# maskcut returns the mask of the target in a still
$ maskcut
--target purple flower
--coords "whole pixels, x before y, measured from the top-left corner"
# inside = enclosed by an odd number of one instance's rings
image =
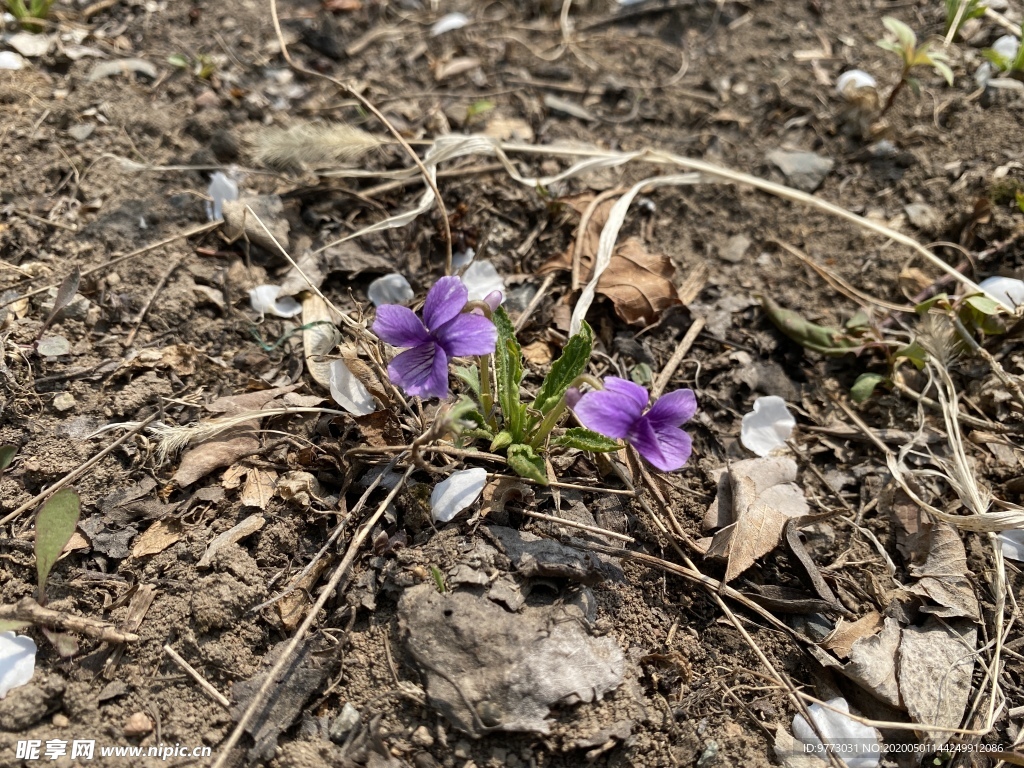
[[[683,389],[665,394],[644,414],[649,398],[647,389],[630,381],[615,377],[606,377],[604,381],[605,390],[592,391],[582,395],[573,407],[574,412],[585,427],[613,439],[625,439],[651,464],[659,470],[667,472],[679,469],[687,462],[692,450],[692,439],[679,427],[693,416],[697,408],[695,395],[690,389]]]
[[[408,348],[393,359],[387,368],[390,378],[408,394],[425,398],[448,396],[448,359],[452,357],[491,354],[496,350],[497,330],[489,319],[481,315],[462,312],[468,300],[468,291],[458,277],[443,277],[428,292],[423,309],[423,320],[405,306],[387,304],[379,306],[372,328],[377,337],[394,346]]]

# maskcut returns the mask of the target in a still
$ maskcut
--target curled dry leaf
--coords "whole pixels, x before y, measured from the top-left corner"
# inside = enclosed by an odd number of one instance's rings
[[[630,238],[616,247],[608,267],[598,282],[596,292],[610,299],[618,316],[629,324],[652,323],[667,308],[681,303],[674,283],[675,267],[666,255],[649,253],[638,239]],[[615,200],[600,203],[588,222],[586,232],[576,242],[580,244],[581,280],[586,281],[592,273],[601,233]],[[575,242],[567,251],[543,265],[540,270],[541,274],[557,270],[571,269],[576,246]],[[562,200],[582,215],[595,197],[592,193]]]

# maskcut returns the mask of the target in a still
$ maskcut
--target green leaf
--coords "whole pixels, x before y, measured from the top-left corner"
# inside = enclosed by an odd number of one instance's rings
[[[915,340],[910,344],[898,350],[895,354],[896,359],[902,358],[906,359],[914,365],[919,371],[924,368],[928,358],[928,354],[924,348]]]
[[[494,453],[504,449],[511,445],[513,441],[511,433],[506,430],[502,430],[494,437],[490,445],[490,452]]]
[[[482,99],[472,103],[467,109],[467,119],[471,120],[494,109],[495,109],[495,104],[487,99]]]
[[[526,407],[520,402],[520,386],[523,376],[521,349],[515,335],[515,329],[504,307],[499,307],[494,313],[492,318],[498,332],[498,337],[494,356],[497,385],[498,402],[502,411],[505,428],[512,434],[514,441],[521,442],[525,439]]]
[[[479,399],[481,387],[479,371],[476,367],[462,366],[454,366],[454,372],[457,378],[462,381],[468,386],[475,396]]]
[[[17,631],[22,629],[30,625],[30,622],[15,620],[2,619],[4,620],[0,620],[0,632]]]
[[[928,313],[932,308],[941,303],[943,303],[948,306],[949,296],[945,293],[941,293],[920,303],[915,306],[915,312],[922,317]]]
[[[622,445],[618,442],[585,428],[569,428],[563,434],[553,440],[552,445],[594,452],[611,452],[621,449]]]
[[[900,44],[904,49],[911,50],[916,49],[917,41],[916,35],[912,29],[903,22],[891,16],[887,16],[882,19],[883,24],[897,39]]]
[[[762,295],[761,300],[763,309],[774,324],[787,336],[808,349],[827,355],[841,355],[856,351],[857,344],[839,330],[811,323],[795,312],[782,307],[769,297]]]
[[[1020,211],[1024,214],[1024,192],[1019,190],[1015,192],[1015,197],[1016,203]],[[1024,48],[1024,46],[1021,47]]]
[[[538,392],[531,407],[546,416],[559,402],[572,382],[585,371],[590,359],[593,347],[593,333],[591,327],[583,320],[580,331],[569,339],[560,357],[553,363]]]
[[[186,69],[190,68],[190,62],[189,58],[182,54],[174,54],[169,56],[167,60],[169,64],[176,67]]]
[[[514,444],[509,446],[507,453],[508,466],[520,476],[543,485],[548,484],[543,458],[538,455],[531,446],[523,444]]]
[[[872,395],[877,386],[882,382],[886,381],[886,377],[876,373],[863,373],[857,379],[851,388],[851,396],[854,402],[859,404],[868,400]]]
[[[954,75],[950,67],[943,61],[937,61],[933,56],[932,67],[943,76],[949,86],[952,86],[954,82]]]
[[[1001,313],[1002,309],[1001,305],[996,301],[988,296],[981,294],[966,297],[965,303],[984,315],[996,315]]]
[[[2,477],[3,473],[9,466],[13,460],[17,452],[17,446],[13,445],[4,445],[0,447],[0,477]]]
[[[50,571],[73,534],[80,515],[80,500],[78,494],[70,489],[60,489],[45,502],[36,515],[35,553],[37,562],[38,590],[37,601],[42,605],[45,601],[45,587]]]
[[[649,386],[653,380],[653,372],[650,366],[646,363],[641,362],[632,368],[629,373],[630,378],[633,382],[642,386]]]
[[[894,42],[885,39],[876,41],[876,45],[881,48],[892,52],[902,56],[904,52],[903,47]]]

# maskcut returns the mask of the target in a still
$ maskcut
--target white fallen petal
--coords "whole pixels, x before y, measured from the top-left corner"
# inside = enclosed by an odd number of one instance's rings
[[[485,261],[473,262],[461,277],[463,283],[468,290],[468,297],[470,301],[481,301],[494,291],[501,292],[503,299],[506,294],[506,288],[503,280],[492,263]]]
[[[408,281],[402,274],[392,273],[376,279],[369,284],[367,295],[375,307],[384,304],[404,304],[412,300],[415,294]]]
[[[331,395],[335,402],[345,410],[357,416],[368,415],[376,410],[376,404],[372,396],[363,384],[351,371],[342,359],[332,361],[330,365],[330,375],[329,382]]]
[[[979,284],[980,288],[993,298],[1012,307],[1024,304],[1024,281],[1014,278],[994,276],[986,279]]]
[[[0,70],[20,70],[24,68],[26,62],[22,56],[13,51],[0,51]]]
[[[1001,544],[1002,553],[1004,557],[1020,562],[1024,562],[1024,530],[1007,530],[998,534],[997,537]]]
[[[430,34],[432,37],[462,28],[468,24],[470,20],[465,14],[454,12],[446,15],[433,24],[430,30]]]
[[[447,522],[454,518],[456,514],[473,504],[480,495],[486,482],[487,471],[483,468],[473,468],[456,472],[446,479],[436,485],[431,494],[431,505],[433,519],[437,522]]]
[[[761,457],[767,456],[776,448],[785,446],[785,442],[791,435],[796,423],[795,419],[789,411],[783,398],[776,396],[757,397],[753,405],[753,411],[743,416],[741,428],[741,442],[744,447]]]
[[[452,258],[452,265],[454,269],[461,269],[471,264],[476,255],[475,249],[471,248],[467,248],[466,250],[453,253]]]
[[[288,296],[278,299],[281,290],[281,286],[271,285],[261,285],[249,291],[249,295],[252,308],[262,316],[269,314],[284,318],[291,318],[301,313],[303,307],[294,297]]]
[[[1016,57],[1019,50],[1020,42],[1015,35],[1004,35],[997,39],[992,46],[992,50],[1004,59],[1012,62]]]
[[[212,202],[207,202],[207,213],[209,221],[213,221],[223,218],[223,206],[226,201],[236,201],[239,197],[238,184],[223,172],[217,172],[212,175],[207,194],[212,198]]]
[[[836,79],[836,91],[840,94],[845,96],[849,92],[851,93],[856,90],[863,88],[877,88],[877,82],[873,76],[863,70],[855,69],[843,73]]]
[[[875,729],[857,722],[849,717],[812,703],[808,708],[811,717],[826,740],[832,745],[829,749],[845,763],[848,768],[874,768],[878,767],[881,751],[878,733]],[[806,745],[813,745],[811,752],[820,755],[824,754],[822,741],[804,717],[798,714],[794,717],[792,728],[794,736]],[[828,702],[830,707],[849,713],[848,702],[842,698],[836,698]]]
[[[11,631],[0,633],[0,699],[5,698],[9,691],[30,682],[34,673],[36,651],[37,647],[33,639],[27,636],[17,635]]]

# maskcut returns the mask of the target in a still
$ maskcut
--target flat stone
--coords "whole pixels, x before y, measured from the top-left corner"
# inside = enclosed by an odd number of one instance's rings
[[[62,412],[72,409],[76,404],[76,400],[68,391],[57,394],[53,401],[53,405],[56,410]]]
[[[720,257],[725,261],[732,263],[738,263],[743,261],[752,242],[748,237],[742,234],[738,234],[729,238],[720,252]]]
[[[941,223],[942,219],[939,213],[932,207],[923,203],[912,203],[904,207],[904,211],[911,225],[920,230],[927,232],[932,232],[938,229]]]
[[[824,179],[834,166],[834,160],[811,152],[801,151],[789,151],[779,149],[767,153],[766,159],[781,170],[790,185],[805,192],[813,192],[820,186]]]

